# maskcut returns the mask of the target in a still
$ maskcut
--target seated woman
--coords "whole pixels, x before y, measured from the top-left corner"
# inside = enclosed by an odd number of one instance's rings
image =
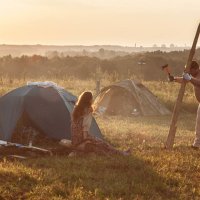
[[[84,92],[80,95],[72,113],[71,133],[72,135],[72,144],[75,149],[83,151],[92,151],[96,153],[103,154],[114,154],[129,155],[131,151],[121,151],[117,150],[109,144],[102,140],[98,138],[91,136],[89,133],[90,128],[92,120],[93,115],[92,117],[93,107],[92,109],[93,96],[91,92],[85,91],[87,92]]]

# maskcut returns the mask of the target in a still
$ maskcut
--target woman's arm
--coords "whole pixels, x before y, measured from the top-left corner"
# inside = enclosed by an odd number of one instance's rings
[[[91,112],[89,113],[84,115],[83,120],[83,131],[87,133],[89,132],[92,121],[92,113]]]

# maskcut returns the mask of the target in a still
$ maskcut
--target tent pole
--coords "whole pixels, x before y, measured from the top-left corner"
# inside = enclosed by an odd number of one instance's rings
[[[177,124],[179,114],[185,90],[186,84],[186,83],[187,82],[183,81],[180,88],[176,103],[173,111],[170,128],[167,139],[165,146],[167,149],[171,149],[173,147],[175,135],[176,134]],[[188,72],[190,69],[191,63],[195,53],[196,46],[200,32],[200,22],[199,24],[196,33],[191,50],[190,51],[188,59],[186,65],[185,71]]]

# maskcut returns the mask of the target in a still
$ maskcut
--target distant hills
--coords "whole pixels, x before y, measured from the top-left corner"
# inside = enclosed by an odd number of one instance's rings
[[[158,50],[167,52],[174,51],[183,51],[184,49],[188,49],[191,47],[179,47],[171,45],[170,47],[166,47],[165,45],[162,45],[162,47],[152,46],[154,47],[141,47],[143,46],[138,47],[134,46],[134,47],[129,46],[111,45],[95,45],[91,46],[77,45],[68,45],[64,46],[54,45],[39,45],[41,44],[35,45],[11,45],[4,44],[0,45],[0,56],[10,55],[16,57],[18,57],[24,55],[28,55],[30,56],[35,54],[39,55],[46,56],[51,52],[58,52],[59,54],[63,53],[63,55],[75,56],[80,55],[89,55],[90,53],[102,51],[102,50],[120,52],[123,54],[121,55],[139,52],[145,52],[149,51],[150,52],[155,51],[159,51]]]

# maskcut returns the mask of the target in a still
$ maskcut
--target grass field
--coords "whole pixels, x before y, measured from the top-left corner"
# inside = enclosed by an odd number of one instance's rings
[[[110,117],[98,117],[97,121],[106,139],[118,149],[123,149],[132,148],[131,156],[123,157],[119,156],[109,157],[90,155],[76,157],[58,156],[46,157],[21,161],[11,161],[4,159],[0,162],[0,199],[44,199],[95,200],[104,199],[108,200],[151,199],[200,199],[200,151],[194,150],[190,147],[194,138],[194,132],[197,103],[193,94],[192,87],[188,85],[184,99],[183,108],[179,120],[174,149],[170,151],[163,148],[167,137],[171,116],[155,117],[134,117],[134,118],[118,116]],[[163,82],[143,82],[163,102],[170,108],[172,108],[177,95],[179,86],[175,84],[171,84]],[[78,96],[85,89],[94,91],[95,85],[94,80],[81,81],[73,78],[63,80],[52,80]],[[1,88],[0,93],[3,94],[12,89],[26,83],[22,80],[13,80],[11,84],[6,77]],[[102,80],[102,86],[108,85],[111,81],[107,80]],[[44,77],[39,80],[46,80]]]

